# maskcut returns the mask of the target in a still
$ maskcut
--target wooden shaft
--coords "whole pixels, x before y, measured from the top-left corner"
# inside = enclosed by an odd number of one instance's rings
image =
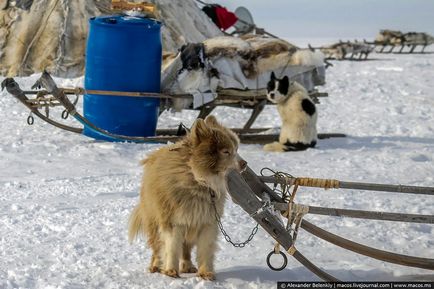
[[[312,206],[308,206],[309,210],[309,213],[313,214],[330,216],[334,216],[356,218],[378,220],[389,221],[404,222],[419,223],[434,224],[434,215],[428,215],[406,214],[400,213],[378,212],[372,211],[354,210],[334,208],[329,208]],[[274,203],[275,208],[283,212],[287,211],[288,207],[288,203]]]
[[[298,250],[294,252],[293,257],[312,272],[323,280],[329,282],[340,282],[340,280],[322,270],[314,264],[311,262],[303,255],[298,251]]]
[[[305,220],[303,220],[301,226],[305,230],[310,233],[324,240],[343,248],[354,252],[363,255],[376,259],[391,263],[407,266],[421,268],[430,270],[434,270],[434,259],[423,258],[405,255],[397,254],[373,248],[363,245],[341,237],[326,231],[316,226]]]
[[[371,183],[349,182],[344,182],[340,181],[340,188],[347,189],[353,189],[373,191],[391,192],[400,193],[413,194],[417,194],[434,195],[434,187],[409,186],[403,185],[397,185],[381,184]]]
[[[115,96],[120,96],[137,97],[141,97],[162,98],[177,98],[190,99],[193,97],[192,96],[188,94],[170,95],[162,93],[137,92],[112,91],[100,90],[96,90],[82,89],[82,93],[80,94],[92,94],[96,95]]]
[[[415,186],[397,185],[381,184],[371,183],[349,182],[339,181],[339,188],[344,189],[349,189],[364,190],[373,191],[390,192],[410,194],[415,194],[434,195],[434,187],[425,187]],[[272,176],[258,176],[261,180],[267,183],[289,184],[287,180],[281,179],[276,178]],[[320,187],[318,186],[311,186],[314,187]],[[320,178],[315,180],[321,180]],[[295,180],[296,178],[292,179]]]

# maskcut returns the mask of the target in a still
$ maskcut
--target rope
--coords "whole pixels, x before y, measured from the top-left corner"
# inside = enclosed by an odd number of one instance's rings
[[[295,178],[291,179],[286,179],[287,183],[289,184],[293,183],[293,184],[298,186],[317,187],[326,189],[336,189],[340,187],[340,184],[338,180],[332,179],[328,179],[308,178]]]
[[[292,256],[294,255],[297,250],[293,244],[287,251],[288,254]]]
[[[289,192],[290,186],[293,184],[288,182],[288,180],[294,179],[296,178],[288,173],[277,171],[275,171],[267,167],[264,167],[260,172],[261,176],[265,176],[266,172],[270,172],[270,175],[274,177],[277,181],[278,182],[274,182],[273,191],[282,193],[282,199],[286,201],[289,201],[291,195]],[[280,182],[280,189],[276,188]]]
[[[292,246],[286,251],[289,255],[293,256],[297,251],[295,247],[295,243],[297,239],[299,229],[304,216],[309,212],[309,207],[304,205],[298,204],[294,202],[295,197],[298,190],[298,187],[306,183],[306,179],[311,181],[307,183],[312,183],[312,180],[318,180],[320,179],[295,178],[289,174],[281,172],[276,172],[269,168],[265,168],[261,170],[261,175],[263,175],[264,171],[270,171],[276,179],[283,179],[284,181],[281,185],[282,198],[288,201],[288,210],[282,214],[287,217],[286,229],[292,238]],[[277,241],[272,252],[275,254],[281,254],[280,245]],[[328,187],[337,183],[332,180],[326,180],[326,182],[321,182],[324,186]],[[291,194],[289,193],[289,189],[293,184],[294,186]],[[274,190],[276,190],[277,182],[274,185]]]

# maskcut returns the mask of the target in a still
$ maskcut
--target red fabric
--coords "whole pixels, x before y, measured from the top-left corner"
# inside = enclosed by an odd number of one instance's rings
[[[236,23],[238,19],[236,15],[233,13],[229,11],[224,7],[215,7],[215,11],[217,16],[218,22],[218,27],[223,30],[225,30],[227,29]]]

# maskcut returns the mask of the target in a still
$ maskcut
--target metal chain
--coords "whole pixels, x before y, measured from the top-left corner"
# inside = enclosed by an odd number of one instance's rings
[[[257,223],[255,227],[252,230],[248,238],[243,242],[234,242],[225,230],[221,221],[221,218],[218,213],[217,210],[214,200],[215,196],[213,192],[210,193],[211,197],[211,202],[214,209],[215,217],[219,228],[226,241],[234,246],[234,247],[239,248],[243,248],[252,240],[256,233],[257,233],[259,224]]]

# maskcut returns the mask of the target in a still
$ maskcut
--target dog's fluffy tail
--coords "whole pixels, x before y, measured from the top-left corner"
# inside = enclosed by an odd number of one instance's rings
[[[129,242],[132,243],[139,235],[143,235],[144,234],[144,230],[143,215],[141,212],[141,206],[137,205],[130,216],[129,221],[129,228],[128,232]]]
[[[285,152],[286,146],[278,142],[272,142],[274,143],[267,144],[262,148],[266,151],[275,152]]]

